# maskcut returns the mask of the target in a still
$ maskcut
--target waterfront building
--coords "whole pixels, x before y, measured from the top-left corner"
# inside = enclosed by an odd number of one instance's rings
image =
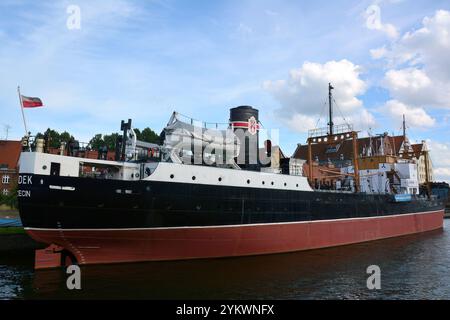
[[[10,194],[11,190],[15,187],[17,183],[18,169],[18,163],[21,151],[21,141],[5,140],[0,140],[0,193],[4,195]]]

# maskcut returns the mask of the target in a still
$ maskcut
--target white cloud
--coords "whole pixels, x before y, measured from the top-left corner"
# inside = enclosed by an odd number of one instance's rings
[[[424,128],[428,128],[434,126],[436,122],[436,120],[426,113],[426,111],[422,108],[409,106],[399,101],[395,100],[389,100],[385,105],[384,109],[395,119],[402,119],[402,115],[406,115],[408,124],[411,127]]]
[[[434,181],[446,181],[450,184],[450,143],[443,143],[432,141],[427,141],[430,149],[430,155],[433,163]]]
[[[406,104],[419,107],[423,106],[428,107],[445,104],[450,98],[450,93],[440,86],[435,84],[425,71],[417,68],[406,68],[398,70],[393,69],[386,72],[384,80],[384,86],[389,89],[391,96],[395,99],[403,102]]]
[[[340,61],[330,61],[324,64],[305,62],[301,68],[291,70],[288,79],[273,81],[265,81],[263,85],[265,89],[273,95],[280,103],[281,107],[277,112],[277,116],[284,120],[290,128],[300,132],[315,128],[317,121],[321,115],[325,116],[324,110],[326,110],[328,83],[332,83],[335,89],[333,93],[337,106],[335,109],[336,118],[334,122],[337,124],[344,122],[343,116],[349,122],[363,123],[365,128],[368,122],[371,126],[375,122],[373,117],[368,111],[363,108],[363,102],[357,97],[364,93],[366,89],[366,84],[360,77],[362,68],[345,59]]]
[[[387,50],[385,46],[383,46],[383,47],[375,49],[370,50],[371,57],[374,59],[380,59],[385,57],[387,53]]]
[[[395,26],[391,24],[386,24],[382,23],[381,18],[381,8],[377,4],[373,4],[367,8],[365,13],[366,19],[366,27],[371,30],[376,30],[384,32],[388,37],[394,39],[398,38],[398,32]]]
[[[405,104],[424,107],[450,108],[450,11],[438,10],[433,17],[423,18],[422,27],[406,33],[397,41],[392,44],[390,49],[375,49],[371,51],[372,58],[385,58],[390,68],[395,68],[387,72],[384,81],[384,85],[390,92],[393,98],[399,100]]]
[[[302,133],[306,133],[311,129],[315,128],[317,121],[314,117],[306,115],[296,113],[290,118],[288,118],[282,119],[291,130],[294,131]]]
[[[402,38],[398,46],[393,50],[399,58],[413,65],[424,64],[426,67],[437,79],[446,81],[450,80],[450,11],[438,10],[433,17],[425,17],[423,20],[423,27],[417,30],[411,32],[407,32]]]

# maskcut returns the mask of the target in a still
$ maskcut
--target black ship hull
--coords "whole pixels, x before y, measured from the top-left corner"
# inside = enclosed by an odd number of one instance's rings
[[[440,200],[415,199],[405,202],[395,202],[391,195],[375,195],[327,192],[317,192],[214,186],[168,182],[144,181],[126,181],[32,175],[32,184],[22,185],[20,189],[19,206],[22,221],[25,227],[36,228],[89,229],[163,228],[172,227],[242,225],[252,224],[281,223],[377,217],[444,210],[444,202]],[[68,186],[74,190],[60,189]]]

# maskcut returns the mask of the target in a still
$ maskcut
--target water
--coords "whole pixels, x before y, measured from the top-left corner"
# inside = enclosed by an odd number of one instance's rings
[[[69,291],[65,285],[67,275],[61,270],[33,271],[33,252],[20,252],[9,254],[0,253],[0,299],[219,299],[450,299],[450,220],[445,220],[446,229],[419,235],[415,235],[343,247],[296,253],[266,256],[223,259],[170,262],[161,262],[92,266],[82,267],[82,291]],[[369,265],[378,265],[381,269],[381,290],[375,291],[368,290],[366,284],[367,277],[366,270]]]

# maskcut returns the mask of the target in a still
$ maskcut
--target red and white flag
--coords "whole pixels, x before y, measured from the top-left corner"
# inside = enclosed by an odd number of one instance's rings
[[[29,108],[42,107],[43,105],[43,104],[40,98],[34,97],[29,97],[21,95],[22,103],[23,108]]]

